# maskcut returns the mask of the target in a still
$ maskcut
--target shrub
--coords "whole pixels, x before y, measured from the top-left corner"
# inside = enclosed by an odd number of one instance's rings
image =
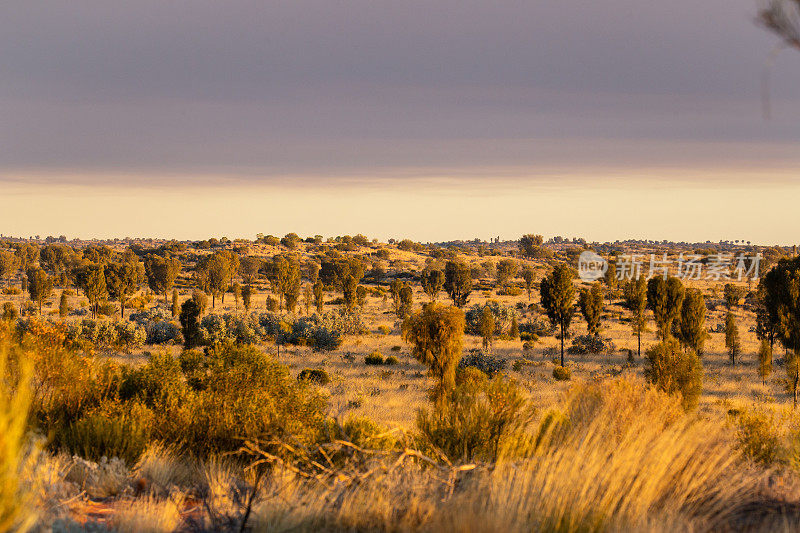
[[[383,356],[380,352],[376,350],[371,353],[365,357],[365,364],[370,365],[380,365],[384,364],[384,360]]]
[[[738,446],[744,457],[765,467],[769,467],[784,460],[786,451],[782,444],[782,436],[775,424],[774,414],[769,414],[763,411],[747,410],[735,416],[736,435]]]
[[[567,381],[571,379],[571,369],[567,367],[559,366],[561,365],[556,365],[553,370],[552,376],[558,381]]]
[[[555,329],[549,321],[537,316],[529,321],[524,323],[519,324],[520,336],[527,334],[531,335],[531,338],[535,337],[550,336],[555,333]]]
[[[327,372],[323,369],[314,369],[306,368],[300,372],[298,376],[298,380],[305,381],[319,385],[326,385],[330,382],[330,378]]]
[[[21,290],[17,287],[4,287],[2,293],[5,295],[17,295],[21,294]]]
[[[383,335],[387,335],[391,333],[391,328],[387,326],[383,325],[382,325],[377,328],[378,333],[379,333]]]
[[[690,410],[697,406],[702,390],[703,369],[699,358],[693,350],[683,351],[675,338],[669,338],[652,347],[646,351],[646,359],[645,376],[647,380],[661,390],[669,394],[681,394],[684,408]]]
[[[518,296],[525,292],[521,288],[511,285],[507,286],[501,288],[497,290],[497,295],[510,296]]]
[[[512,322],[516,316],[516,309],[511,306],[502,305],[495,301],[490,301],[483,305],[473,305],[465,314],[466,326],[465,333],[473,335],[482,335],[482,325],[484,309],[488,309],[494,321],[494,335],[500,335],[510,330]]]
[[[129,465],[133,465],[148,445],[152,428],[153,415],[147,408],[135,405],[130,411],[117,413],[100,411],[86,415],[67,428],[59,441],[72,453],[91,460],[98,460],[102,457],[117,457],[124,460]]]
[[[15,306],[10,302],[5,302],[3,305],[2,320],[10,322],[16,320],[20,316]]]
[[[464,368],[471,367],[479,370],[491,377],[505,369],[508,362],[501,358],[479,349],[472,349],[459,361],[459,368]]]
[[[497,376],[490,380],[481,374],[467,374],[459,379],[459,383],[430,409],[420,409],[417,414],[417,426],[424,441],[444,453],[452,462],[467,462],[477,460],[496,461],[499,457],[515,455],[527,446],[528,440],[526,430],[532,418],[533,412],[527,403],[516,381]]]
[[[384,362],[385,365],[391,366],[399,364],[399,360],[396,356],[392,355],[388,357],[387,357]]]
[[[391,347],[390,350],[394,352],[398,352],[401,351],[401,346],[397,345],[395,345]]]
[[[604,339],[595,335],[583,335],[575,337],[572,341],[572,345],[566,350],[571,354],[586,354],[613,353],[616,349],[614,343],[609,339]]]

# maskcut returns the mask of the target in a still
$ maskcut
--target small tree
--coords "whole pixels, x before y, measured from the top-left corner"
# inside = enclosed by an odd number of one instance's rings
[[[729,357],[732,365],[735,365],[736,357],[740,354],[741,348],[738,326],[736,322],[735,316],[732,311],[728,311],[725,322],[725,344],[728,351]]]
[[[273,259],[273,279],[281,304],[285,304],[285,308],[290,312],[294,312],[299,299],[302,279],[302,275],[299,262],[295,256],[275,256]]]
[[[429,269],[423,272],[421,282],[423,290],[430,299],[431,302],[436,301],[438,294],[444,286],[445,280],[445,274],[441,270],[435,269]]]
[[[603,280],[606,286],[609,290],[609,294],[617,285],[618,280],[616,270],[616,262],[610,259],[607,262],[607,269],[604,275]]]
[[[0,250],[0,282],[14,275],[17,271],[20,265],[19,258],[14,254],[5,250]]]
[[[784,363],[787,376],[787,388],[789,393],[792,394],[793,400],[793,408],[797,407],[798,388],[800,388],[800,358],[793,350],[787,350]]]
[[[323,313],[324,305],[324,286],[322,280],[318,280],[313,284],[314,301],[317,313],[321,315]]]
[[[496,277],[498,285],[502,287],[507,285],[509,281],[516,276],[518,269],[518,263],[512,259],[504,259],[499,261],[496,268]]]
[[[529,267],[525,267],[522,271],[521,276],[524,281],[528,299],[530,301],[531,299],[533,286],[535,279],[535,271]]]
[[[671,335],[673,322],[680,316],[685,292],[683,285],[679,279],[675,277],[664,278],[663,276],[656,276],[647,282],[647,305],[653,312],[658,336],[662,341]]]
[[[149,254],[145,260],[145,272],[150,289],[157,294],[163,294],[165,306],[167,302],[167,293],[172,288],[181,268],[181,264],[179,260],[174,258],[164,258],[154,254]]]
[[[264,262],[260,258],[252,256],[246,256],[240,259],[239,272],[245,285],[250,285],[258,279],[259,272]]]
[[[111,298],[120,302],[120,308],[121,318],[124,318],[124,310],[129,297],[136,293],[144,278],[144,268],[142,263],[132,258],[130,259],[104,265],[104,271],[108,293]],[[176,311],[173,316],[177,315]]]
[[[303,288],[303,299],[305,311],[305,315],[310,315],[310,309],[314,304],[314,296],[312,286],[313,285],[306,283]]]
[[[599,282],[593,283],[591,289],[582,289],[579,298],[579,305],[583,316],[587,324],[587,330],[590,335],[598,336],[600,328],[600,322],[603,306],[603,290]]]
[[[744,289],[731,283],[726,283],[723,288],[723,296],[727,306],[729,310],[739,305],[740,300],[744,297]]]
[[[573,284],[573,274],[568,265],[562,263],[554,267],[550,275],[544,278],[540,285],[541,302],[552,324],[560,328],[561,350],[561,366],[564,367],[564,340],[575,311],[575,288]]]
[[[100,302],[104,300],[108,297],[108,293],[106,283],[103,266],[99,265],[92,265],[87,269],[83,287],[83,292],[89,301],[92,311],[93,318],[96,318]]]
[[[27,282],[30,299],[38,305],[39,310],[39,314],[41,314],[43,303],[52,294],[53,284],[51,278],[40,268],[30,268],[27,272]]]
[[[444,288],[452,300],[455,306],[461,308],[467,303],[472,287],[472,280],[469,267],[464,262],[448,261],[445,266],[445,279]]]
[[[464,313],[456,307],[442,305],[434,302],[425,304],[422,309],[413,314],[404,321],[402,327],[402,334],[405,341],[412,345],[412,356],[422,363],[428,365],[430,374],[438,381],[437,396],[441,398],[446,391],[452,390],[455,384],[455,376],[457,367],[462,355],[465,320]]]
[[[483,347],[486,351],[490,349],[493,341],[495,326],[495,322],[494,315],[490,307],[485,306],[482,311],[479,324],[479,329],[483,342]]]
[[[179,316],[180,311],[179,298],[179,294],[177,289],[173,289],[172,296],[172,318]]]
[[[250,285],[245,285],[242,289],[242,301],[246,312],[250,311],[252,303],[252,289]]]
[[[60,298],[59,307],[59,316],[62,318],[66,317],[69,313],[68,296],[67,298],[66,290],[62,290]]]
[[[759,362],[758,373],[762,379],[762,383],[766,386],[766,380],[772,372],[772,367],[773,357],[772,348],[768,340],[762,338],[760,345],[758,355]]]
[[[647,286],[644,277],[638,277],[628,281],[623,288],[623,295],[625,303],[625,307],[631,311],[631,327],[633,334],[637,336],[638,344],[638,356],[641,357],[641,334],[646,331],[646,317],[645,313],[647,301]]]
[[[680,393],[684,409],[689,410],[693,409],[697,406],[702,390],[703,369],[699,358],[693,350],[682,350],[677,340],[671,337],[646,350],[646,359],[645,376],[647,380],[658,388],[669,394]]]
[[[708,335],[705,325],[706,303],[701,291],[697,289],[692,288],[687,290],[685,296],[677,329],[677,337],[683,346],[692,349],[701,357],[704,352],[704,342]]]
[[[516,316],[513,316],[509,332],[509,336],[513,339],[515,339],[519,338],[519,325]]]
[[[241,285],[236,281],[231,287],[231,291],[234,297],[235,305],[235,310],[238,314],[238,307],[242,294],[242,289]]]
[[[196,301],[192,298],[185,301],[181,306],[180,319],[184,341],[184,345],[186,349],[190,349],[196,346],[200,343],[200,333],[199,318],[201,314],[201,310]]]
[[[353,311],[357,304],[357,296],[358,280],[354,275],[349,275],[345,280],[343,287],[343,297],[347,311]]]
[[[526,234],[521,237],[519,241],[519,250],[522,255],[528,257],[536,257],[539,248],[543,243],[543,237],[540,235]]]

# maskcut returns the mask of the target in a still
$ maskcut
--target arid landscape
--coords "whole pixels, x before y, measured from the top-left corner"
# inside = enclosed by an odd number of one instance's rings
[[[797,470],[800,435],[794,403],[798,362],[790,349],[793,332],[768,320],[772,311],[787,318],[792,310],[772,306],[769,285],[778,271],[799,272],[794,249],[724,242],[699,244],[636,241],[603,243],[525,235],[519,241],[422,244],[407,240],[380,243],[360,235],[326,239],[291,235],[251,240],[74,242],[13,240],[2,241],[4,402],[0,417],[4,429],[2,510],[5,523],[60,530],[333,530],[660,529],[795,529],[800,521],[800,488]],[[570,321],[565,331],[562,367],[560,322],[552,320],[551,290],[560,271],[566,273]],[[632,256],[642,260],[642,355],[636,330],[635,279],[626,279],[622,263]],[[681,292],[671,329],[663,330],[656,286],[674,284]],[[580,279],[580,255],[589,249],[600,254],[608,268],[598,281]],[[737,280],[734,257],[757,257],[760,270]],[[705,266],[698,279],[679,280],[680,258]],[[687,294],[700,295],[699,321],[692,330]],[[722,257],[730,262],[726,274],[712,273]],[[646,273],[657,257],[662,273]]]
[[[600,0],[593,2],[433,0],[371,0],[55,2],[0,1],[0,533],[374,533],[800,532],[800,262],[797,215],[800,190],[800,0]]]

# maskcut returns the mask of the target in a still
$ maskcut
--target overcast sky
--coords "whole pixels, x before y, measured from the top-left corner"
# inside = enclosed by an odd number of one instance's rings
[[[492,198],[525,193],[533,205],[568,186],[584,192],[613,184],[645,194],[653,184],[671,184],[672,196],[686,195],[691,187],[726,188],[727,192],[767,187],[795,195],[800,159],[800,52],[782,51],[771,70],[771,120],[762,115],[761,84],[767,57],[778,40],[755,25],[756,0],[644,0],[346,1],[70,1],[7,0],[0,5],[0,177],[9,192],[0,199],[0,224],[11,232],[138,234],[143,226],[120,222],[97,229],[91,210],[58,228],[52,220],[18,220],[14,205],[56,194],[53,187],[116,189],[121,198],[139,198],[145,210],[158,211],[147,195],[155,189],[185,195],[239,196],[246,189],[267,195],[296,190],[315,191],[322,205],[330,188],[347,188],[360,203],[376,192],[413,189],[408,194],[436,191],[452,201],[455,192]],[[384,221],[352,217],[355,206],[344,202],[342,211],[328,214],[334,221],[267,213],[243,227],[233,214],[209,213],[205,224],[180,225],[177,219],[163,218],[161,234],[196,237],[195,232],[256,234],[306,228],[312,233],[359,231],[421,238],[472,238],[478,230],[512,237],[521,225],[535,230],[544,223],[532,213],[528,220],[507,221],[500,206],[493,230],[484,223],[451,228],[447,235],[430,230],[430,221]],[[792,240],[766,209],[753,239]],[[643,225],[638,232],[662,231],[652,238],[716,238],[714,231],[675,232]],[[590,234],[592,230],[566,216],[552,232]],[[595,238],[626,238],[636,232],[620,228]],[[707,210],[717,217],[723,210],[710,205]]]

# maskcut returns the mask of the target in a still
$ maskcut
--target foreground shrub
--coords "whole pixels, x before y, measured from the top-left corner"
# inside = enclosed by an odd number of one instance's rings
[[[784,445],[785,437],[777,426],[773,413],[755,410],[747,410],[734,416],[738,446],[744,457],[765,467],[780,463],[785,463],[788,458],[786,449]]]
[[[646,351],[646,357],[645,376],[647,380],[661,390],[669,394],[680,394],[682,398],[682,404],[686,410],[694,409],[698,404],[702,389],[703,369],[699,358],[692,349],[682,350],[677,340],[673,338],[669,338],[652,347]]]
[[[615,344],[609,339],[604,339],[596,335],[587,335],[576,336],[572,341],[571,346],[567,349],[567,353],[585,355],[585,354],[612,353],[616,350]]]
[[[128,411],[115,412],[104,409],[85,416],[69,426],[58,438],[59,443],[72,454],[76,454],[84,458],[96,461],[104,457],[117,457],[124,460],[129,465],[133,465],[145,450],[150,440],[153,416],[149,410],[141,406],[134,406]]]
[[[460,376],[458,385],[429,409],[420,409],[417,414],[417,427],[424,441],[445,455],[450,461],[469,462],[476,460],[495,461],[502,455],[513,455],[527,446],[528,437],[525,431],[532,418],[533,412],[515,381],[500,376],[490,379],[476,370],[468,369]]]

